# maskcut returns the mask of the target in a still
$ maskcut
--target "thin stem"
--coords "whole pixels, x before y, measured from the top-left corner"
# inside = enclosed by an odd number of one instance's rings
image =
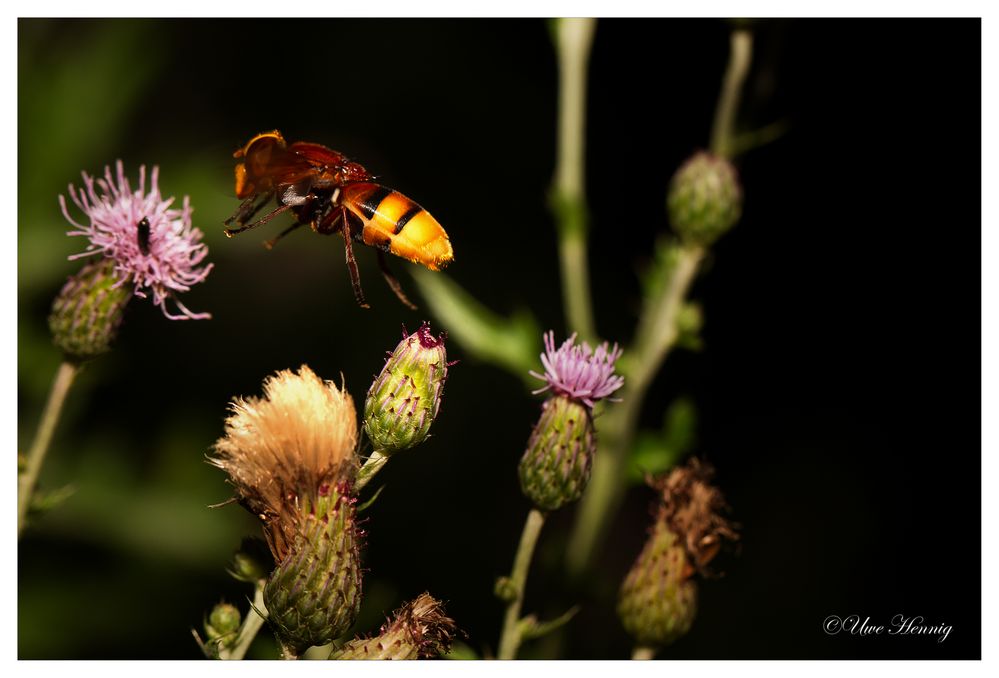
[[[229,660],[240,660],[244,658],[255,637],[264,624],[265,618],[260,613],[267,614],[263,598],[263,594],[265,583],[263,579],[256,583],[253,603],[239,631],[236,644],[230,650],[224,650],[219,653],[220,659]]]
[[[355,495],[376,475],[387,462],[389,457],[377,450],[374,450],[362,466],[359,472],[353,488]]]
[[[733,152],[732,141],[734,130],[734,123],[744,82],[749,70],[752,54],[752,33],[745,29],[733,30],[730,36],[730,56],[716,110],[711,136],[710,148],[714,154],[730,158]]]
[[[579,333],[584,340],[596,340],[589,281],[587,243],[588,215],[585,197],[585,124],[587,73],[588,61],[596,23],[594,19],[556,19],[553,29],[559,70],[558,127],[558,140],[556,164],[552,190],[552,201],[558,228],[560,264],[563,296],[569,329]]]
[[[567,551],[567,565],[571,576],[582,575],[597,546],[603,539],[611,517],[615,514],[623,495],[625,464],[648,388],[678,338],[676,319],[695,277],[705,252],[701,247],[685,246],[679,252],[662,294],[655,303],[649,306],[640,323],[624,386],[620,392],[621,402],[607,409],[600,423],[600,446],[594,460],[591,478],[582,502]]]
[[[634,660],[653,660],[658,649],[652,647],[642,646],[639,645],[634,648],[631,659]]]
[[[515,659],[518,649],[523,638],[520,627],[520,615],[528,572],[533,553],[546,515],[533,507],[527,517],[510,577],[516,593],[515,598],[508,603],[498,650],[498,659]]]
[[[33,443],[27,457],[25,470],[19,481],[18,512],[18,538],[23,530],[28,510],[41,468],[68,393],[80,366],[65,360],[60,366],[55,378]]]

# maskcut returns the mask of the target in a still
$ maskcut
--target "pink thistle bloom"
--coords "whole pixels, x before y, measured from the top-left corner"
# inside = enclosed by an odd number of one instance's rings
[[[70,256],[70,260],[101,254],[115,262],[116,286],[134,284],[134,295],[146,298],[146,289],[151,290],[153,303],[161,308],[166,318],[178,320],[211,318],[210,313],[193,313],[176,298],[177,293],[188,291],[192,286],[205,280],[214,264],[200,265],[208,253],[207,246],[200,242],[204,234],[192,225],[190,200],[186,195],[181,209],[171,208],[175,198],[163,199],[158,188],[158,167],[153,167],[149,191],[147,195],[145,166],[140,167],[138,190],[133,192],[119,159],[116,164],[116,177],[106,166],[104,178],[94,178],[82,172],[85,190],[76,190],[72,184],[67,187],[73,202],[90,220],[89,225],[80,225],[70,216],[64,196],[60,195],[59,200],[64,217],[78,230],[67,232],[68,236],[85,236],[90,240],[85,252]],[[181,314],[173,315],[167,310],[166,301],[171,298]]]
[[[545,351],[540,357],[546,372],[542,375],[530,370],[531,376],[544,380],[547,385],[533,392],[537,394],[549,390],[582,403],[591,408],[597,401],[607,397],[623,385],[624,377],[614,374],[614,364],[622,352],[616,343],[611,349],[606,341],[594,350],[584,341],[581,346],[574,345],[576,332],[556,350],[554,342],[554,333],[550,331],[544,335]]]

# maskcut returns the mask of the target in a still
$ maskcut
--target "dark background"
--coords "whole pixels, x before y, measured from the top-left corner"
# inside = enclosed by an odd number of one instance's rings
[[[258,245],[271,231],[225,240],[220,223],[233,209],[230,153],[257,132],[273,129],[340,149],[428,208],[449,231],[457,256],[446,274],[498,313],[529,307],[542,326],[564,336],[554,230],[545,202],[554,159],[556,71],[547,28],[542,21],[19,21],[19,446],[27,449],[59,357],[49,342],[45,316],[81,244],[66,238],[55,196],[119,157],[134,178],[139,164],[159,164],[164,195],[190,195],[217,269],[184,303],[215,314],[211,322],[168,322],[149,303],[132,303],[116,350],[86,370],[72,392],[41,479],[46,488],[72,482],[78,491],[65,505],[34,523],[18,546],[19,657],[193,658],[199,655],[188,631],[219,598],[243,603],[247,589],[223,573],[230,552],[258,527],[237,507],[205,508],[230,496],[221,472],[203,463],[232,396],[257,394],[266,374],[307,363],[327,379],[341,374],[359,403],[404,322],[412,328],[431,313],[405,311],[381,282],[370,251],[358,253],[372,312],[354,305],[338,241],[301,232],[268,253]],[[641,423],[656,428],[673,398],[689,395],[699,410],[696,452],[709,459],[743,529],[740,553],[724,561],[725,577],[705,583],[693,631],[659,656],[678,658],[975,658],[980,656],[980,21],[814,20],[757,22],[754,59],[738,121],[743,130],[785,119],[785,136],[738,159],[746,197],[742,222],[718,243],[692,294],[705,307],[704,351],[675,351],[650,392]],[[443,599],[476,650],[496,644],[503,609],[492,596],[493,579],[508,572],[527,507],[514,471],[539,405],[518,379],[450,344],[455,366],[431,442],[391,463],[379,478],[387,488],[368,515],[366,597],[358,630],[372,632],[385,614],[425,589]],[[608,340],[630,341],[639,302],[639,278],[658,234],[666,230],[665,190],[673,170],[706,142],[729,46],[725,21],[601,20],[592,52],[588,116],[588,198],[592,209],[591,262],[598,330]],[[626,658],[631,646],[613,611],[616,588],[643,542],[651,491],[632,488],[584,594],[564,588],[559,562],[574,508],[561,511],[545,526],[524,609],[552,617],[578,599],[584,610],[561,638],[525,645],[522,657]],[[857,614],[886,625],[899,612],[954,626],[949,638],[826,636],[821,627],[826,616]],[[415,294],[405,262],[395,261],[404,285]],[[272,652],[263,635],[254,652]]]

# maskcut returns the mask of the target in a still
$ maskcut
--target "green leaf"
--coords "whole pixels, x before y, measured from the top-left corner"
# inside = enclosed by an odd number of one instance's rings
[[[523,640],[535,639],[548,634],[567,624],[579,611],[580,607],[577,604],[555,619],[543,622],[539,622],[533,615],[526,617],[521,620],[521,636]]]
[[[442,656],[443,659],[456,660],[477,660],[481,658],[480,656],[476,651],[466,644],[459,641],[454,643],[451,650],[448,654]]]
[[[665,413],[663,428],[658,432],[643,431],[638,434],[628,462],[627,478],[629,483],[633,485],[642,484],[647,474],[657,475],[668,470],[693,449],[696,441],[697,414],[695,404],[688,398],[679,398],[672,403]]]
[[[532,314],[527,311],[519,311],[508,317],[504,317],[488,309],[446,275],[421,269],[414,269],[413,276],[426,302],[450,337],[459,343],[463,349],[476,358],[499,366],[533,384],[528,374],[530,370],[538,368],[538,356],[541,351],[541,332]]]

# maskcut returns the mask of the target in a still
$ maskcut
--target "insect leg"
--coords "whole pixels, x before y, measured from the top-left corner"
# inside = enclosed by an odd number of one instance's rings
[[[341,208],[342,232],[345,244],[346,260],[356,301],[361,308],[370,308],[366,301],[361,287],[359,274],[355,258],[353,254],[351,240],[351,228],[346,212],[346,208]]]
[[[252,224],[246,225],[233,229],[225,229],[224,232],[227,237],[231,237],[236,234],[255,228],[269,221],[280,214],[292,208],[292,205],[282,205]]]
[[[412,310],[416,310],[419,308],[410,301],[403,291],[401,285],[396,277],[391,273],[383,250],[377,249],[377,258],[380,270],[389,286],[403,304]]]
[[[296,229],[304,225],[302,222],[296,222],[285,229],[276,237],[266,241],[264,241],[263,246],[270,251],[278,241]]]
[[[265,206],[273,196],[274,191],[267,191],[260,196],[252,196],[243,201],[235,213],[223,222],[226,226],[234,222],[241,225],[244,224]],[[260,199],[255,205],[254,201],[259,197]]]

